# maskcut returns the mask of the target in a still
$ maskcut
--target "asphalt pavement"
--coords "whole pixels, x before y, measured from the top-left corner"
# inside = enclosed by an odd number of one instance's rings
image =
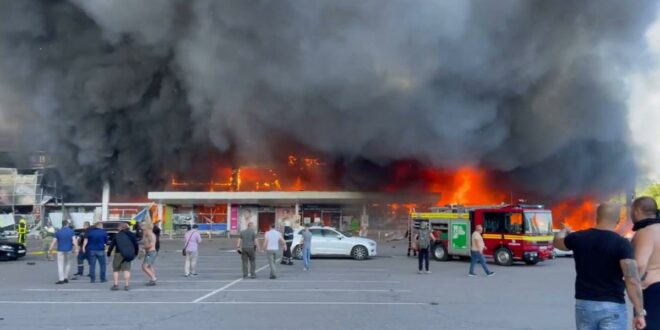
[[[239,256],[232,248],[236,241],[223,238],[203,241],[198,266],[199,277],[185,278],[183,272],[182,241],[165,239],[157,261],[158,283],[155,287],[145,286],[146,278],[140,270],[140,261],[133,262],[133,282],[131,291],[109,291],[110,283],[89,283],[89,279],[83,277],[64,285],[57,285],[57,267],[55,261],[45,261],[42,255],[31,255],[17,261],[0,263],[0,329],[329,329],[557,329],[573,329],[573,262],[571,258],[548,261],[535,266],[517,265],[510,267],[490,266],[497,274],[487,279],[480,268],[476,278],[467,277],[468,261],[431,262],[431,274],[417,274],[417,259],[405,256],[405,242],[379,243],[379,257],[363,261],[334,258],[314,258],[311,272],[303,272],[301,260],[292,266],[278,265],[278,278],[270,281],[265,254],[261,253],[257,257],[258,279],[242,279]]]

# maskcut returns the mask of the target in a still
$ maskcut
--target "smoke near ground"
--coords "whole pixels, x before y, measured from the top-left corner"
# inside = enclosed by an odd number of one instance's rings
[[[346,163],[347,168],[360,161],[384,166],[395,160],[414,159],[428,166],[447,168],[469,165],[491,170],[520,189],[558,198],[619,191],[634,181],[636,167],[627,120],[628,115],[626,75],[645,68],[646,42],[643,35],[657,15],[657,1],[410,1],[383,0],[361,1],[70,0],[0,0],[0,86],[9,86],[0,93],[0,117],[20,124],[20,147],[46,150],[54,156],[62,175],[74,191],[97,190],[105,177],[121,190],[158,189],[170,173],[195,168],[208,154],[219,153],[235,164],[269,163],[284,150],[278,142],[288,141]]]

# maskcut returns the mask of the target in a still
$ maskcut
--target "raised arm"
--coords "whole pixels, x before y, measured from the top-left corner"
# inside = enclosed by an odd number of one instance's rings
[[[553,245],[554,247],[564,251],[569,251],[570,249],[566,246],[565,241],[566,236],[570,233],[570,228],[566,226],[563,227],[555,236],[553,240]]]
[[[634,327],[637,329],[643,329],[645,326],[645,317],[642,288],[641,287],[641,282],[636,261],[633,259],[623,259],[619,261],[624,277],[627,292],[630,300],[633,305],[634,317]]]

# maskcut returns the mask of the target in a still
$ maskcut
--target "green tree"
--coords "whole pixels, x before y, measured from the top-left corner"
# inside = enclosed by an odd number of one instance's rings
[[[660,202],[660,183],[653,183],[655,184],[651,184],[645,188],[638,190],[637,194],[638,198],[640,196],[646,196],[653,197],[659,204]]]

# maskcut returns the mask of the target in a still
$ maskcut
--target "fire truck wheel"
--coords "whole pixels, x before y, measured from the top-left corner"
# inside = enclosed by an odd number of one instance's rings
[[[293,257],[298,260],[301,260],[303,257],[302,247],[299,245],[297,245],[293,250]]]
[[[363,260],[367,258],[368,257],[368,253],[367,249],[364,246],[358,245],[354,247],[351,252],[351,256],[356,260]]]
[[[433,248],[433,255],[436,260],[441,261],[446,261],[450,258],[443,244],[435,244]]]
[[[511,266],[513,263],[513,256],[511,252],[506,248],[503,247],[496,250],[494,260],[496,264],[503,266]]]

